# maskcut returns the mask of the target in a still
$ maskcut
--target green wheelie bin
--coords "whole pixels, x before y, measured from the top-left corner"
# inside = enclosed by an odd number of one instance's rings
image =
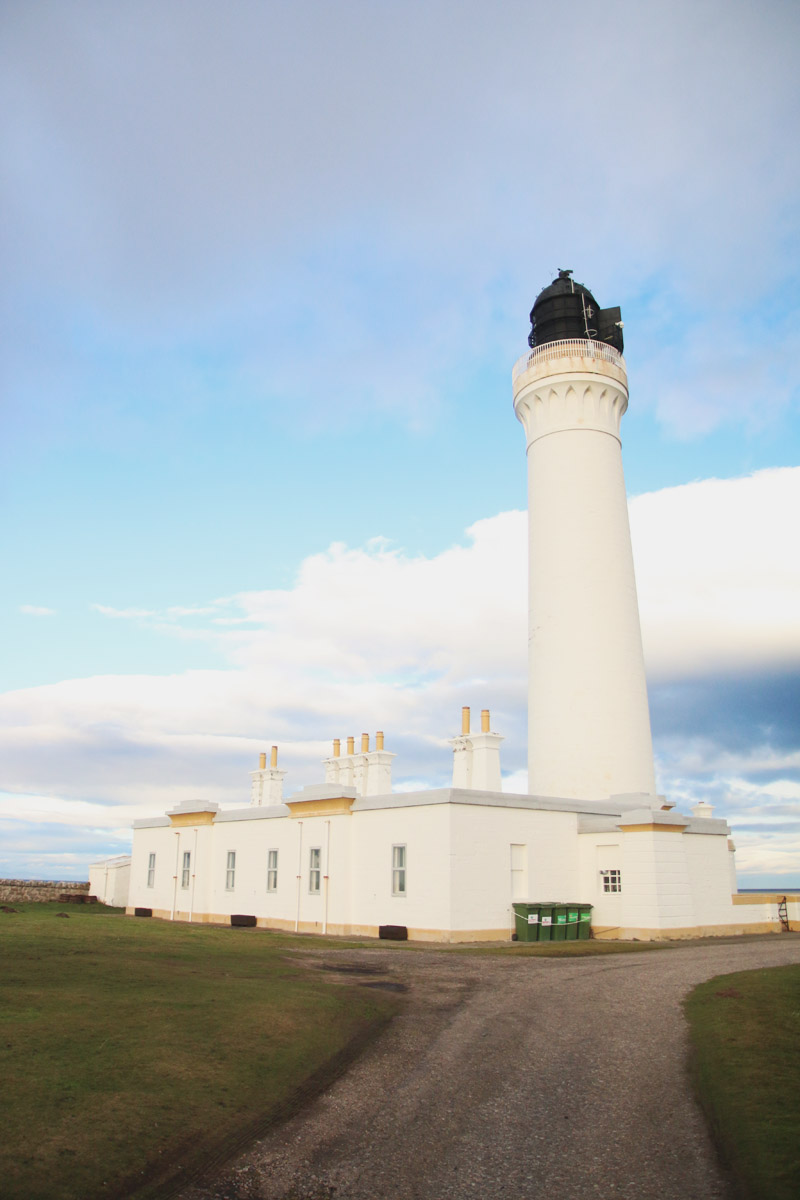
[[[534,942],[539,940],[540,928],[540,905],[527,902],[514,902],[513,906],[515,917],[515,930],[518,942]]]
[[[582,904],[578,906],[579,910],[578,936],[579,940],[588,940],[591,935],[591,922],[592,904]]]
[[[551,940],[556,941],[564,941],[567,939],[568,917],[568,905],[561,903],[553,905],[552,916],[552,925]]]
[[[576,904],[567,904],[567,911],[566,940],[578,940],[579,936],[579,930],[580,906]]]
[[[543,902],[538,906],[540,911],[539,928],[539,941],[549,941],[553,940],[555,924],[555,918],[554,913],[557,906],[552,902]]]

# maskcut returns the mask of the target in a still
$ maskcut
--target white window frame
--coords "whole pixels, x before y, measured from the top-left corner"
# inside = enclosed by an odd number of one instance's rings
[[[229,850],[227,853],[226,864],[225,891],[233,891],[235,887],[236,859],[236,851]]]
[[[621,870],[617,868],[600,869],[600,872],[604,893],[613,894],[618,894],[622,892]]]
[[[392,844],[392,896],[404,898],[407,894],[407,844]]]
[[[148,857],[147,880],[147,888],[154,888],[154,886],[156,859],[156,852],[150,852]]]
[[[277,892],[278,886],[278,873],[279,853],[277,848],[269,848],[267,855],[267,892]]]
[[[321,891],[321,857],[322,851],[321,847],[310,847],[309,852],[309,894],[315,895],[319,895]]]
[[[181,885],[181,889],[188,889],[190,885],[191,867],[191,851],[184,851],[182,862]]]

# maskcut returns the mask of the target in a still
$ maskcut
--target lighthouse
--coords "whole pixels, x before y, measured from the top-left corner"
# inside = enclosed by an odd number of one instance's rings
[[[500,743],[488,709],[481,711],[480,732],[471,728],[470,707],[462,707],[460,736],[453,738],[452,786],[392,791],[390,753],[380,731],[370,751],[370,737],[335,739],[322,782],[292,790],[284,800],[276,746],[252,774],[251,806],[220,809],[216,803],[193,799],[135,823],[127,911],[136,915],[324,934],[454,942],[506,940],[512,932],[537,941],[559,936],[645,939],[722,935],[781,928],[765,909],[772,897],[736,897],[729,826],[701,802],[684,814],[655,794],[650,724],[620,442],[620,422],[629,402],[620,310],[600,308],[591,292],[564,270],[533,304],[530,349],[513,370],[515,410],[526,432],[529,471],[530,645],[528,792],[508,794],[501,788]],[[786,917],[800,928],[800,897],[787,903]],[[563,897],[569,904],[546,903],[547,896]]]
[[[557,278],[536,298],[531,315],[530,350],[513,369],[514,409],[526,433],[529,495],[529,633],[528,788],[532,795],[591,800],[637,793],[655,797],[654,763],[639,616],[621,452],[620,424],[629,400],[619,308],[601,309],[590,291],[572,279],[572,271],[560,270]]]

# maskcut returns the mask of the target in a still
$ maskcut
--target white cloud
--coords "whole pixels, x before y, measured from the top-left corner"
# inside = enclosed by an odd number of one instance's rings
[[[155,617],[157,615],[155,611],[132,607],[120,609],[98,603],[94,603],[90,606],[92,610],[97,612],[104,616],[115,619],[142,620]]]
[[[745,478],[705,480],[636,497],[629,506],[644,643],[649,671],[654,678],[678,678],[739,669],[782,669],[800,664],[800,527],[795,516],[800,510],[800,471],[800,467],[760,471]]]
[[[24,604],[19,606],[19,611],[25,615],[42,616],[50,616],[56,614],[56,610],[52,608],[44,606]]]
[[[25,795],[17,793],[0,792],[0,821],[19,820],[22,815],[26,822],[33,825],[56,823],[80,828],[96,826],[108,830],[118,828],[127,829],[138,814],[136,806],[116,806],[77,799],[67,799],[54,795]]]
[[[503,278],[502,308],[530,303],[531,271],[553,270],[564,246],[623,305],[645,281],[674,303],[671,317],[652,314],[645,336],[666,348],[653,391],[659,414],[705,430],[744,410],[743,379],[759,378],[784,339],[771,321],[752,320],[762,297],[795,296],[792,216],[798,181],[796,156],[785,152],[797,113],[797,6],[772,5],[768,21],[747,0],[681,0],[656,8],[609,0],[600,23],[587,0],[549,9],[520,0],[487,10],[479,3],[317,5],[311,22],[304,5],[238,5],[221,15],[218,4],[110,6],[100,27],[92,4],[75,1],[67,13],[59,4],[18,5],[4,25],[1,116],[6,123],[10,295],[45,286],[50,305],[13,305],[21,336],[10,339],[21,354],[45,337],[53,356],[24,354],[24,399],[52,392],[55,415],[80,374],[72,333],[76,310],[93,322],[91,348],[143,347],[145,358],[194,337],[202,348],[223,345],[237,364],[236,393],[287,397],[293,414],[300,399],[307,422],[387,407],[414,424],[437,402],[441,378],[481,359],[497,307],[497,279]],[[691,375],[673,335],[676,314],[691,307],[689,365],[713,386],[685,409]],[[583,187],[558,187],[579,140]],[[564,89],[565,61],[573,79],[592,79],[591,104],[579,87]],[[525,45],[525,70],[509,70],[509,46]],[[60,343],[52,296],[69,299]],[[782,389],[767,388],[767,409]],[[727,380],[719,365],[734,360]]]
[[[778,884],[781,876],[787,876],[795,888],[800,869],[800,836],[793,834],[760,832],[756,833],[738,833],[734,826],[734,841],[736,848],[736,861],[740,887],[748,887],[748,877],[756,875],[769,877]]]
[[[777,773],[792,773],[800,771],[800,748],[789,751],[779,751],[760,741],[760,731],[753,729],[751,742],[742,744],[738,750],[731,750],[718,744],[712,737],[697,737],[688,732],[682,737],[673,736],[662,741],[659,759],[663,775],[674,780],[690,778],[695,785],[699,779],[718,778],[721,774],[730,779],[748,773],[760,776]]]
[[[461,704],[493,709],[493,725],[506,735],[503,759],[507,789],[524,790],[526,675],[526,515],[511,511],[473,524],[466,541],[430,557],[410,556],[378,539],[360,550],[337,544],[303,561],[293,586],[283,590],[251,591],[164,614],[135,607],[99,611],[120,618],[149,621],[179,637],[190,629],[214,640],[231,664],[227,670],[190,671],[170,676],[111,676],[80,679],[19,691],[0,698],[0,743],[7,768],[0,817],[112,829],[189,797],[246,803],[249,770],[264,746],[277,741],[290,790],[317,779],[331,738],[384,728],[389,748],[400,751],[395,767],[399,787],[447,784],[451,765],[446,739],[457,730]],[[800,574],[790,514],[800,510],[800,468],[729,480],[710,480],[638,497],[631,504],[643,622],[651,668],[655,677],[698,679],[704,672],[776,669],[787,662],[800,663]],[[800,747],[775,748],[756,730],[731,749],[686,729],[672,733],[663,745],[663,777],[681,801],[704,794],[741,816],[743,791],[734,781],[772,774],[758,794],[759,812],[777,812],[800,765]],[[214,624],[222,610],[248,626]]]
[[[502,786],[502,790],[507,793],[514,794],[526,794],[528,789],[527,778],[527,767],[513,772],[503,777]]]

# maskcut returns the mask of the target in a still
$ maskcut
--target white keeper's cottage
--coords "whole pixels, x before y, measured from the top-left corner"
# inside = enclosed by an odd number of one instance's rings
[[[563,270],[534,303],[529,351],[513,368],[514,408],[526,432],[529,486],[529,795],[501,791],[500,735],[492,731],[487,710],[475,732],[465,708],[460,735],[453,739],[453,787],[412,793],[391,792],[391,759],[380,734],[334,747],[324,766],[324,781],[284,797],[276,747],[253,774],[250,805],[236,809],[188,801],[162,816],[135,821],[128,908],[172,920],[227,923],[238,917],[268,928],[316,933],[371,935],[405,929],[410,938],[448,941],[507,940],[514,929],[513,901],[591,903],[593,936],[644,939],[767,931],[780,928],[778,896],[737,894],[730,829],[702,802],[685,815],[656,791],[648,705],[621,453],[620,423],[629,399],[619,308],[601,309],[590,292]],[[787,921],[800,924],[800,896],[792,896],[784,907]]]

